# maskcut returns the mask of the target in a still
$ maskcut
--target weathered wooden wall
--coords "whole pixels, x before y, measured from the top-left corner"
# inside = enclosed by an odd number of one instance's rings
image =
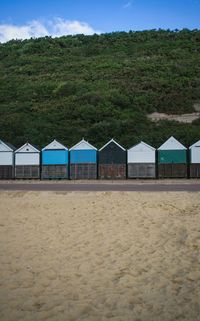
[[[40,166],[34,165],[22,165],[18,166],[15,166],[15,178],[30,179],[34,178],[35,179],[39,179],[40,177]]]
[[[42,168],[41,178],[44,179],[68,179],[68,165],[43,165]]]
[[[12,166],[5,165],[1,165],[0,168],[0,179],[12,179],[14,176],[14,167]]]
[[[155,163],[129,163],[128,166],[128,178],[155,178],[156,174],[156,170]]]
[[[187,178],[187,164],[158,164],[158,177],[161,178]]]
[[[97,164],[95,163],[77,163],[73,164],[70,164],[70,179],[97,179]]]
[[[200,178],[200,164],[196,163],[198,164],[190,164],[190,178]]]
[[[99,172],[99,178],[102,179],[126,179],[126,164],[99,164],[99,169],[98,174]]]

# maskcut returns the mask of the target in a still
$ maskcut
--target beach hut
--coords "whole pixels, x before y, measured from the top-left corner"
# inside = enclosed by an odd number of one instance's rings
[[[99,178],[104,179],[125,179],[126,177],[126,163],[127,159],[126,154],[126,150],[119,144],[113,139],[111,139],[108,143],[103,146],[99,151]]]
[[[42,149],[42,168],[41,175],[42,179],[67,179],[68,177],[68,148],[63,145],[56,140],[53,140],[52,142]]]
[[[128,150],[127,152],[128,174],[128,178],[155,178],[156,174],[156,165],[155,167],[156,159],[156,149],[142,141],[139,144],[135,145]]]
[[[189,150],[190,152],[190,177],[193,178],[200,178],[200,140],[190,146]]]
[[[85,140],[83,138],[80,142],[73,146],[70,150],[70,178],[73,179],[96,179],[97,177],[97,149]]]
[[[39,149],[32,145],[28,143],[27,143],[15,151],[15,178],[32,179],[32,178],[36,179],[40,178],[40,153]]]
[[[172,136],[162,145],[158,148],[158,174],[159,178],[182,178],[187,177],[187,150],[185,146],[184,146]]]
[[[14,155],[15,147],[10,144],[6,143],[1,140],[0,141],[0,179],[10,179],[14,177]]]

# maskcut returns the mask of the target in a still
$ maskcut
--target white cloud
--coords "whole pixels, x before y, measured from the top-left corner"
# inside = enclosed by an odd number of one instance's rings
[[[91,35],[95,33],[100,33],[100,31],[94,30],[88,23],[79,21],[73,21],[67,20],[60,18],[54,18],[53,20],[40,22],[39,20],[34,20],[23,25],[5,24],[0,24],[0,42],[6,42],[13,39],[26,39],[47,36],[57,37],[65,35],[83,34],[87,35]]]
[[[95,33],[95,32],[98,33],[100,32],[94,30],[90,25],[84,22],[76,21],[71,21],[65,20],[61,18],[55,18],[54,20],[50,22],[52,29],[52,36],[70,35],[77,34],[82,34],[91,35]]]
[[[130,8],[132,6],[132,2],[130,1],[126,3],[123,5],[124,10],[125,9]]]

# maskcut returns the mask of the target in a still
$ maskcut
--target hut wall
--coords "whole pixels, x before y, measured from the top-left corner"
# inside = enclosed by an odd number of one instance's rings
[[[13,152],[0,152],[0,165],[11,165],[12,167],[13,163]]]
[[[200,146],[197,147],[195,146],[190,149],[190,153],[191,163],[197,164],[200,163]]]
[[[156,174],[156,170],[155,163],[129,163],[128,166],[128,178],[155,178]]]
[[[42,169],[41,178],[44,179],[67,179],[68,177],[68,165],[64,164],[66,165],[42,165]]]
[[[42,164],[45,165],[61,165],[68,164],[68,151],[66,150],[43,150],[42,153]]]
[[[186,150],[158,150],[158,163],[161,164],[169,164],[173,163],[178,164],[183,164],[187,162],[187,155]]]
[[[178,164],[172,163],[170,164],[158,164],[158,177],[161,178],[187,178],[187,164]]]
[[[127,153],[127,159],[128,163],[155,163],[155,151],[150,150],[142,151],[141,152],[136,150],[129,150]]]
[[[40,154],[38,153],[20,153],[20,152],[15,154],[15,165],[39,165],[40,163]]]
[[[102,179],[126,179],[126,164],[99,164],[99,178]]]
[[[40,178],[40,166],[38,165],[19,165],[15,166],[15,178],[30,179],[36,179]]]
[[[200,178],[200,162],[199,164],[197,163],[195,164],[190,164],[190,178]]]
[[[95,150],[71,150],[70,153],[70,163],[73,164],[80,164],[87,163],[85,164],[92,163],[96,163],[97,161],[97,151]]]
[[[14,167],[11,165],[0,165],[0,179],[12,179],[14,176]]]

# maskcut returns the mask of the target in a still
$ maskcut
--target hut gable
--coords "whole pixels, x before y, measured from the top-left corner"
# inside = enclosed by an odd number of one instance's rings
[[[155,163],[155,148],[141,141],[139,144],[135,145],[129,149],[127,153],[128,155],[128,163]]]
[[[158,150],[186,150],[186,147],[183,145],[177,140],[172,136],[169,139],[159,147]]]
[[[94,150],[98,150],[97,149],[83,138],[81,141],[69,149],[71,150],[69,151],[74,150],[92,150],[90,149]]]
[[[1,140],[0,141],[0,152],[13,152],[14,151],[14,147],[12,148],[13,147],[9,146],[11,145],[4,142]]]
[[[198,148],[200,149],[200,140],[198,141],[189,147],[189,149]]]
[[[127,150],[130,151],[136,151],[140,152],[151,151],[155,151],[155,148],[147,144],[142,141],[141,142],[133,146],[129,149]]]
[[[15,153],[40,153],[40,151],[35,147],[29,143],[27,143],[25,144],[15,151]]]
[[[106,148],[107,146],[112,145],[116,145],[121,149],[124,151],[126,150],[118,143],[113,139],[112,139],[102,147],[99,151],[100,151]]]
[[[53,140],[53,141],[42,149],[42,151],[47,150],[68,150],[68,148],[64,146],[64,145],[60,143],[56,140]]]

